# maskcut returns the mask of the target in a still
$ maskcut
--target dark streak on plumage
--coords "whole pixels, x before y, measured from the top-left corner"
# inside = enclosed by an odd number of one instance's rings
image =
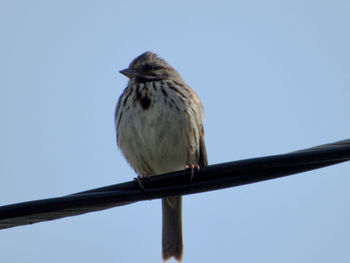
[[[122,118],[123,112],[121,109],[120,113],[117,125],[119,126],[119,124]]]
[[[143,96],[145,97],[142,97],[140,102],[142,107],[143,107],[144,110],[148,109],[151,103],[151,101],[149,97],[147,96]]]
[[[168,97],[168,94],[162,85],[161,89],[162,93],[163,93],[164,97]]]
[[[142,87],[139,85],[137,85],[137,87],[135,91],[136,95],[136,100],[139,101],[143,109],[146,110],[150,107],[151,101],[147,93],[148,93],[148,88],[143,88],[144,90],[144,95],[142,95],[141,91]]]
[[[128,99],[131,93],[131,91],[129,90],[124,99],[123,103],[123,107],[125,107]]]
[[[176,109],[179,113],[180,111],[180,110],[177,104],[172,97],[171,99],[170,97],[170,101],[169,105],[171,105],[175,106]]]
[[[175,86],[178,86],[184,88],[187,86],[182,83],[175,80],[173,80],[173,83],[177,85]]]

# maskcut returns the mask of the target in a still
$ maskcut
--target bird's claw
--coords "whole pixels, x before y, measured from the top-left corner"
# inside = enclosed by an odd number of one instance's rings
[[[137,176],[138,177],[134,178],[134,182],[138,184],[138,185],[144,192],[145,194],[146,192],[146,190],[141,181],[142,177],[143,178],[145,177]]]
[[[185,169],[191,169],[191,182],[192,184],[195,174],[194,170],[196,169],[199,174],[200,166],[197,164],[189,164],[185,166]]]

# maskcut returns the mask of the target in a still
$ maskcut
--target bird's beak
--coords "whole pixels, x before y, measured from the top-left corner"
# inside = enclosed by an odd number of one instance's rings
[[[129,78],[135,77],[137,74],[137,72],[133,69],[127,68],[118,72],[120,72],[120,73],[128,77]]]

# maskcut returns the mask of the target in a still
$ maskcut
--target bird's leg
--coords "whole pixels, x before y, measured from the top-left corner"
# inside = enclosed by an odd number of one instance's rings
[[[191,169],[191,184],[194,178],[195,174],[194,170],[195,171],[196,169],[199,174],[200,166],[197,164],[189,164],[185,166],[185,169]]]

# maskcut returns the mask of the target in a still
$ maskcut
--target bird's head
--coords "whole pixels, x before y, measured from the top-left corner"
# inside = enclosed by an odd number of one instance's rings
[[[155,81],[160,80],[181,78],[178,72],[165,61],[156,54],[151,52],[147,51],[134,59],[130,64],[128,68],[127,68],[119,72],[131,79],[139,79],[143,81]]]

